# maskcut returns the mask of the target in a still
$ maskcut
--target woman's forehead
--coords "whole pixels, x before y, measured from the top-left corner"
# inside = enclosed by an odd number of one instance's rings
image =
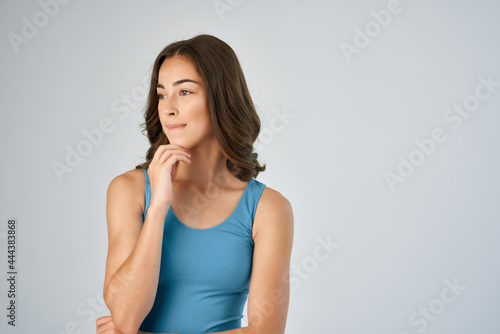
[[[174,70],[183,71],[192,71],[196,72],[196,69],[192,61],[187,57],[185,56],[177,55],[170,58],[166,58],[161,65],[159,71],[164,73],[166,72],[170,72]]]

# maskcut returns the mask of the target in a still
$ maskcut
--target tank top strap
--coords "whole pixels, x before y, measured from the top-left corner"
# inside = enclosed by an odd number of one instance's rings
[[[147,169],[143,168],[143,169],[145,176],[145,204],[143,216],[143,223],[146,216],[149,206],[151,197],[151,191],[149,179],[147,171]]]
[[[257,206],[263,191],[266,186],[265,184],[255,179],[251,179],[247,187],[248,188],[243,196],[242,201],[243,210],[239,212],[243,212],[248,214],[250,219],[245,219],[241,221],[248,223],[246,227],[250,232],[252,229],[253,223]]]
[[[251,179],[247,185],[236,207],[230,216],[225,221],[214,228],[214,233],[221,232],[228,233],[236,236],[240,240],[239,242],[250,249],[254,249],[254,244],[252,235],[254,219],[259,200],[266,185],[263,183],[255,179]]]

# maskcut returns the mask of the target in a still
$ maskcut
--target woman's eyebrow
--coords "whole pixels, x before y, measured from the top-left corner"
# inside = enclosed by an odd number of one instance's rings
[[[174,87],[181,84],[185,82],[191,82],[195,83],[199,85],[200,83],[197,82],[193,80],[189,79],[182,79],[172,83],[173,88]],[[161,84],[157,84],[156,88],[161,88],[165,89],[165,87]]]

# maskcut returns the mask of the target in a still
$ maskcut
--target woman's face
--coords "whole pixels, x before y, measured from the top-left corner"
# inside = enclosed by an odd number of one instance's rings
[[[190,59],[184,56],[178,55],[164,60],[159,70],[157,90],[159,100],[158,107],[159,117],[164,131],[170,143],[178,145],[186,149],[190,149],[195,147],[202,143],[208,143],[207,139],[213,139],[208,110],[205,88],[201,78]]]

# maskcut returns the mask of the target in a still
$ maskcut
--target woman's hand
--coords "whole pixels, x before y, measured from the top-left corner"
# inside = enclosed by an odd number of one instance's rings
[[[120,330],[116,329],[116,328],[112,320],[111,315],[107,316],[101,317],[96,320],[96,334],[123,334]]]
[[[111,316],[103,316],[105,317],[101,317],[96,320],[96,334],[124,334],[115,327],[113,322]],[[151,334],[151,333],[139,331],[138,329],[137,334]]]
[[[148,175],[151,187],[151,206],[167,207],[170,206],[173,200],[172,183],[172,179],[175,173],[177,165],[181,161],[187,163],[191,163],[190,156],[183,147],[173,144],[159,146],[148,168]]]
[[[123,332],[119,331],[114,325],[112,321],[111,316],[103,316],[105,317],[101,317],[96,320],[96,334],[123,334]],[[149,332],[144,332],[139,330],[138,329],[137,334],[153,334]],[[176,333],[162,333],[165,334],[178,334]]]

